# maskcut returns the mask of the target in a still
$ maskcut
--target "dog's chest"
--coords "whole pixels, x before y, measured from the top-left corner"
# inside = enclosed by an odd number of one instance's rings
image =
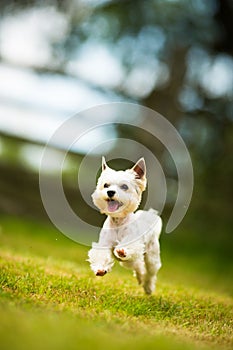
[[[131,229],[130,231],[129,227],[123,227],[119,228],[116,228],[115,231],[116,237],[116,241],[120,242],[121,241],[126,237],[130,235]]]
[[[114,231],[116,240],[116,243],[118,243],[124,240],[129,237],[130,238],[137,237],[139,234],[139,229],[137,224],[138,223],[134,221],[136,220],[132,220],[133,216],[132,214],[132,217],[122,224],[114,227]]]

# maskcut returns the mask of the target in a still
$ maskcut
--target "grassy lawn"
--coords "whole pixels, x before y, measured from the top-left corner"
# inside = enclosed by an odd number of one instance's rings
[[[94,277],[86,261],[88,248],[74,243],[52,228],[41,224],[5,219],[1,219],[0,246],[0,278],[1,282],[0,293],[0,338],[1,350],[20,349],[24,350],[31,349],[120,349],[156,349],[160,350],[193,349],[231,349],[233,345],[232,338],[232,285],[229,272],[221,274],[217,269],[211,268],[211,259],[201,254],[197,260],[192,254],[182,255],[172,251],[165,239],[162,243],[163,268],[159,274],[156,294],[148,297],[143,294],[142,288],[138,286],[130,271],[125,270],[119,266],[115,266],[112,273],[100,278]]]

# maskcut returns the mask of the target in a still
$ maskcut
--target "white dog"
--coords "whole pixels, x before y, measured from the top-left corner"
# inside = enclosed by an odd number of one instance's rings
[[[151,209],[148,211],[136,210],[140,204],[142,193],[146,187],[146,168],[144,159],[142,158],[130,169],[123,171],[116,171],[109,168],[103,156],[102,163],[102,172],[98,180],[97,187],[92,196],[94,204],[100,209],[100,212],[106,214],[107,218],[100,233],[98,244],[93,242],[92,247],[88,254],[90,265],[96,276],[102,276],[111,270],[115,259],[119,260],[124,267],[132,269],[137,277],[138,283],[143,285],[145,293],[150,294],[154,291],[155,287],[157,273],[161,266],[160,253],[159,238],[162,227],[162,221],[155,210]]]

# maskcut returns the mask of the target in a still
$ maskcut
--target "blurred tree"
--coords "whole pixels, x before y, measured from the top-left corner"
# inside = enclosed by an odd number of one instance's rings
[[[51,17],[51,27],[44,33],[51,52],[48,60],[23,63],[19,60],[10,60],[1,46],[1,61],[20,66],[25,66],[38,74],[71,76],[75,79],[84,81],[86,85],[109,94],[140,103],[161,113],[176,126],[185,140],[193,156],[198,190],[198,197],[193,196],[198,208],[215,214],[220,211],[222,216],[231,220],[231,211],[232,191],[231,180],[233,175],[232,142],[233,137],[232,114],[233,74],[232,45],[233,41],[232,32],[233,6],[230,0],[187,1],[181,0],[172,1],[152,0],[145,1],[137,0],[120,0],[60,1],[52,0],[48,1],[1,1],[0,7],[3,23],[10,17],[16,17],[23,14],[33,12],[33,19],[43,18],[47,12]],[[138,134],[139,141],[149,147],[151,143],[150,138]],[[133,137],[136,130],[127,130],[127,135]],[[118,128],[119,135],[124,137],[124,129]],[[40,31],[47,25],[43,21],[43,27],[38,24]],[[55,18],[58,24],[53,27]]]

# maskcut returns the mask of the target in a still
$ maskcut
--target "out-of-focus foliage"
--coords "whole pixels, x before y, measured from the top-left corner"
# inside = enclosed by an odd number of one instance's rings
[[[25,69],[41,77],[49,76],[52,80],[61,77],[80,82],[97,93],[103,93],[109,101],[113,100],[138,102],[161,113],[176,126],[187,144],[192,156],[195,174],[195,186],[191,216],[214,222],[231,224],[233,160],[233,110],[232,106],[233,84],[233,49],[232,22],[233,6],[230,0],[187,1],[183,0],[137,0],[129,1],[85,0],[59,1],[1,1],[0,48],[1,64]],[[20,200],[24,202],[24,197],[19,194],[15,197],[14,183],[22,168],[22,152],[9,151],[9,140],[2,135],[0,149],[5,157],[0,164],[1,168],[1,184],[3,195],[0,203],[3,211],[11,212]],[[14,169],[12,178],[7,175],[12,169],[8,168],[9,160],[13,157]],[[148,146],[150,142],[149,138],[141,136],[140,142]],[[0,100],[8,104],[13,102],[5,96]],[[117,130],[119,136],[124,136],[124,129]],[[163,162],[163,151],[159,150],[160,156]],[[37,100],[32,98],[31,104],[36,104]]]

